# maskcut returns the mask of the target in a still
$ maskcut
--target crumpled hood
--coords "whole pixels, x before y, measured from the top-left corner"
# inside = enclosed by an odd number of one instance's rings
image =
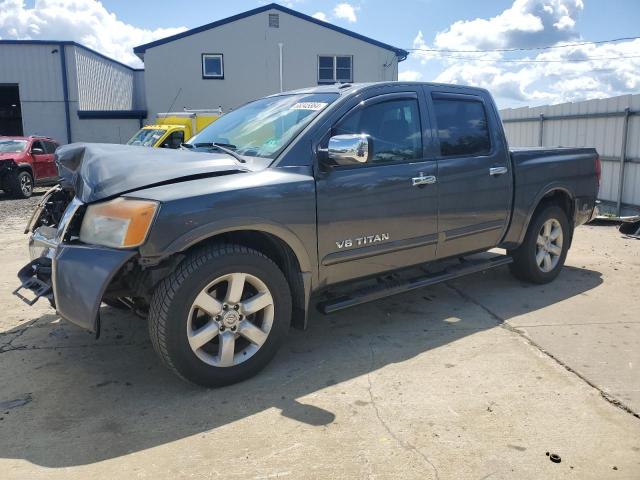
[[[85,203],[91,202],[154,185],[183,180],[195,177],[215,176],[248,171],[247,167],[226,154],[193,152],[182,150],[173,150],[111,144],[73,143],[56,149],[55,158],[62,186],[66,188],[72,188],[79,199]]]

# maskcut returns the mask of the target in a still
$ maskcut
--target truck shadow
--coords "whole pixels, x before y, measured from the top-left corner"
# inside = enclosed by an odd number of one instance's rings
[[[600,272],[566,266],[560,277],[550,286],[531,286],[515,281],[505,268],[469,277],[450,285],[445,284],[392,297],[326,317],[312,313],[308,332],[292,331],[280,352],[260,375],[243,383],[220,389],[208,390],[183,383],[160,365],[147,338],[145,321],[104,306],[104,336],[98,341],[71,325],[60,322],[55,315],[42,315],[27,328],[23,325],[3,335],[2,397],[0,457],[24,459],[38,465],[57,468],[89,464],[145,450],[195,435],[205,435],[215,429],[274,408],[279,410],[283,416],[305,424],[305,428],[320,428],[335,421],[335,414],[329,409],[311,405],[314,399],[304,398],[340,383],[363,382],[359,378],[391,364],[398,363],[476,333],[498,327],[501,322],[585,293],[603,283]],[[511,300],[500,317],[480,307],[474,301],[475,295],[489,295],[497,290]],[[352,398],[359,389],[350,384],[343,387],[351,393],[342,400],[356,406],[371,401],[366,393],[361,399]],[[343,392],[339,386],[331,394],[340,397]],[[473,289],[473,298],[464,293]]]

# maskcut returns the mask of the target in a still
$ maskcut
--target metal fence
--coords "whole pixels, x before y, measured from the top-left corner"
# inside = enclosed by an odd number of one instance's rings
[[[599,195],[601,203],[601,211],[619,216],[640,214],[640,94],[554,105],[505,109],[500,112],[510,146],[519,147],[538,146],[595,147],[599,153],[602,163],[602,179]]]

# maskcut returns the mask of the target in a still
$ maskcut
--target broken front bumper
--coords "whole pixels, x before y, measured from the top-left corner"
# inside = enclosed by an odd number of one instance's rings
[[[125,263],[135,256],[137,252],[130,250],[121,250],[85,244],[75,241],[67,241],[66,233],[69,223],[82,203],[74,199],[67,209],[57,229],[42,226],[33,231],[29,240],[29,249],[32,261],[20,270],[18,274],[21,284],[13,293],[31,306],[41,297],[48,298],[55,307],[58,314],[67,320],[83,328],[96,332],[99,328],[99,308],[105,292],[112,279]],[[32,298],[26,297],[24,290],[31,291]]]

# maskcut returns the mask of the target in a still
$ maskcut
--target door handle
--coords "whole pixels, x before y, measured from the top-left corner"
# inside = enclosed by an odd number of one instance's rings
[[[425,185],[432,184],[436,183],[436,177],[432,175],[425,176],[421,171],[419,177],[413,177],[412,180],[412,186],[420,186]]]
[[[507,167],[501,166],[497,166],[499,167],[491,167],[489,170],[489,175],[492,176],[499,176],[504,174],[508,172],[508,171]]]

